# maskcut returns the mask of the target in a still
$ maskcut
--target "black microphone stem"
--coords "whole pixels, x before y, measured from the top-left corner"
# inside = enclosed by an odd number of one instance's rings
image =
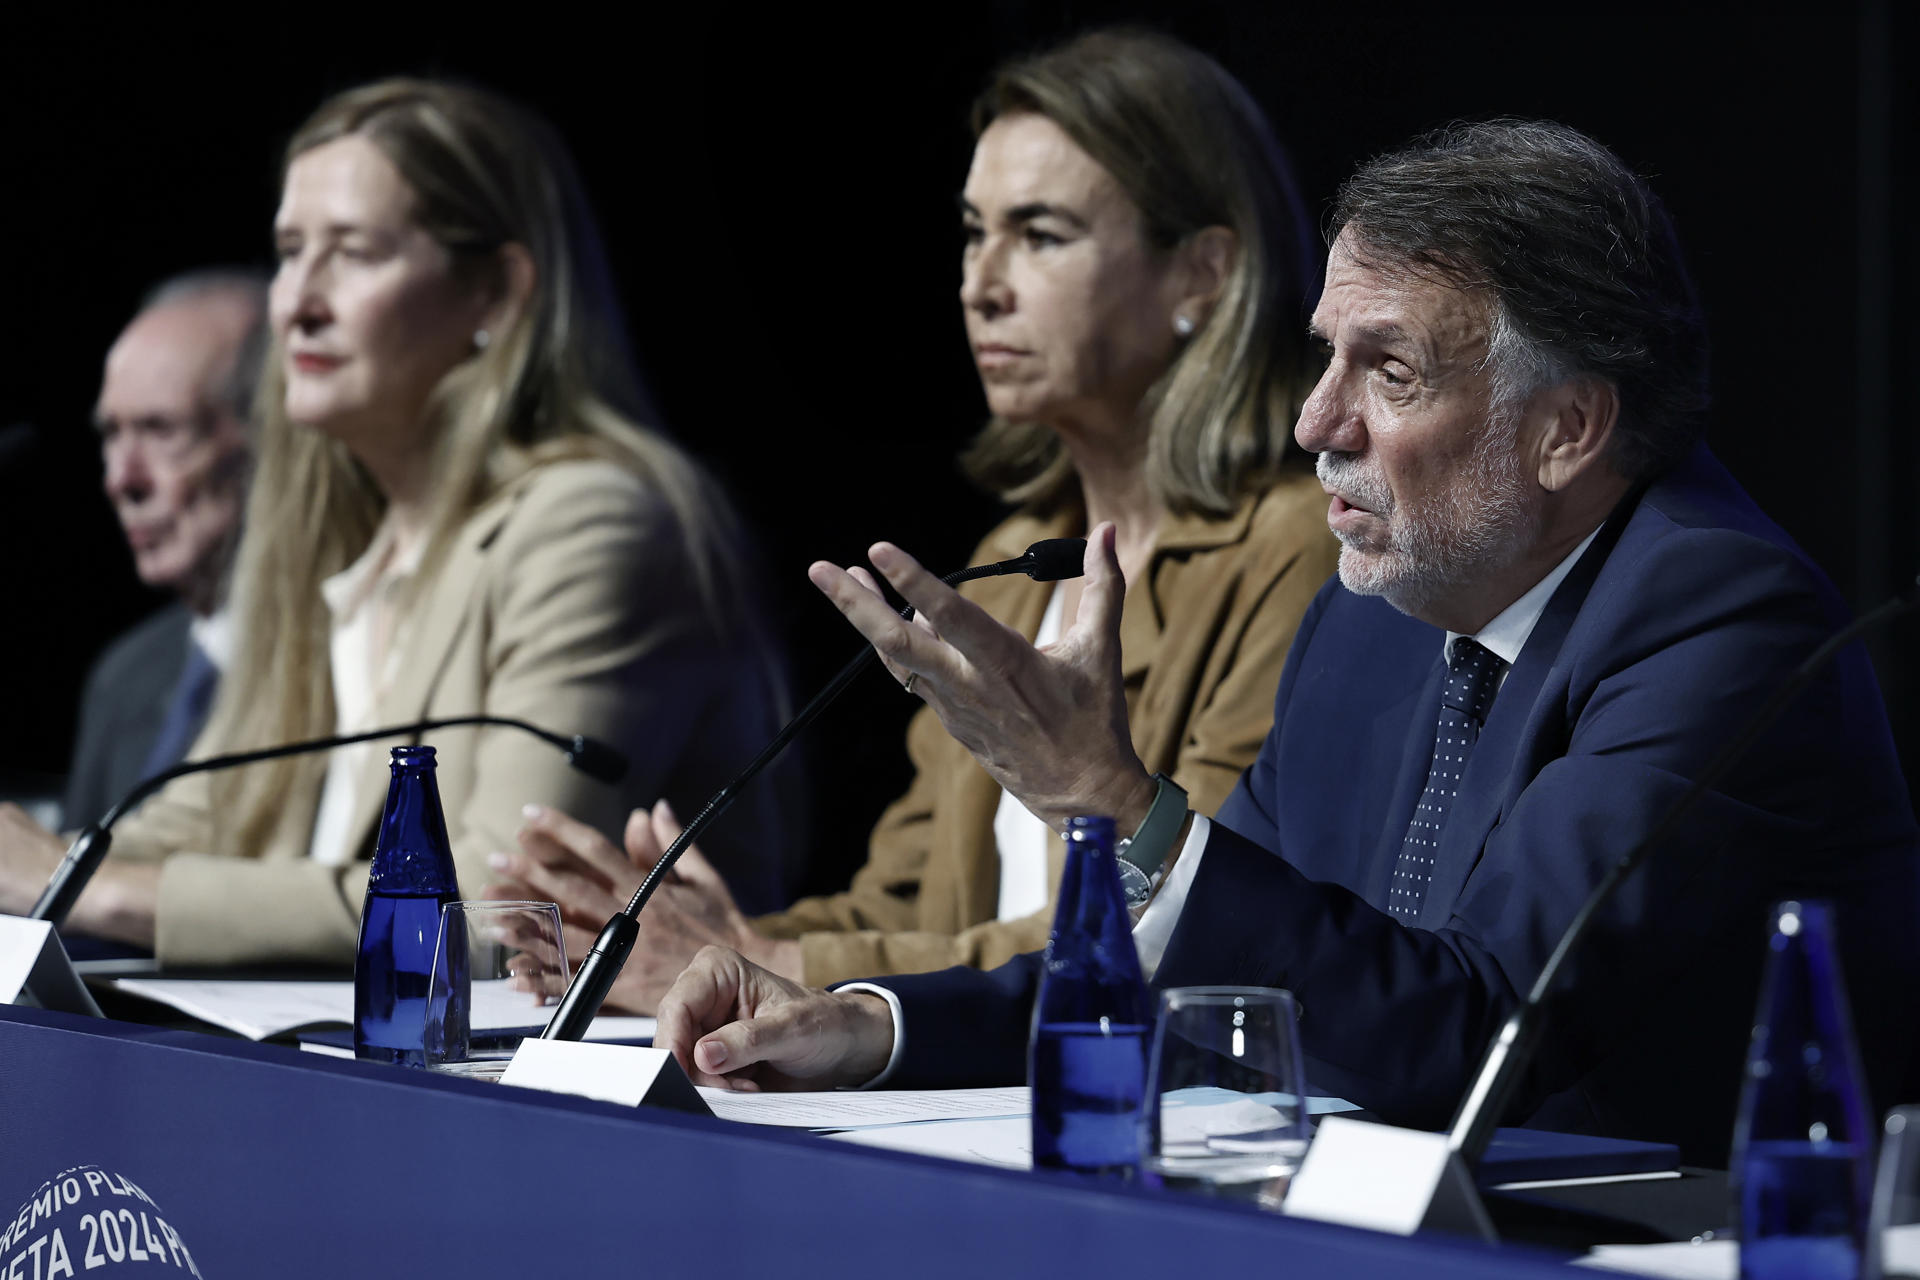
[[[1920,604],[1920,590],[1912,587],[1832,635],[1811,653],[1746,722],[1641,839],[1597,884],[1561,937],[1521,1005],[1509,1017],[1489,1048],[1448,1132],[1449,1149],[1470,1168],[1477,1164],[1491,1139],[1538,1044],[1545,1019],[1542,1012],[1558,972],[1616,888],[1658,848],[1703,795],[1724,778],[1832,657],[1867,631]]]
[[[122,816],[174,778],[375,740],[462,726],[499,726],[521,729],[564,751],[570,764],[602,782],[617,782],[626,769],[626,761],[616,750],[585,735],[562,736],[515,718],[479,715],[438,718],[344,735],[186,761],[142,780],[95,822],[82,829],[56,869],[27,918],[61,924],[111,848],[111,828]]]
[[[578,1040],[583,1037],[624,965],[638,935],[637,916],[681,855],[732,803],[742,788],[780,754],[797,734],[807,727],[879,656],[876,649],[865,647],[799,712],[795,715],[736,777],[714,794],[658,859],[623,910],[611,918],[601,931],[543,1032],[542,1039]],[[1046,582],[1079,575],[1085,543],[1079,539],[1051,539],[1036,543],[1016,559],[961,570],[942,579],[949,586],[989,576],[1024,573]],[[911,620],[915,611],[910,605],[901,610],[901,618]]]

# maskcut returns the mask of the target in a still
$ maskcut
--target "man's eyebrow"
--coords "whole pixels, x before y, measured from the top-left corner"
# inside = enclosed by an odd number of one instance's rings
[[[1396,344],[1412,340],[1410,334],[1402,326],[1391,323],[1360,325],[1359,334],[1377,344]]]
[[[1387,345],[1415,341],[1406,329],[1399,325],[1390,322],[1357,326],[1353,331],[1356,336],[1378,345]],[[1317,322],[1309,322],[1306,331],[1307,340],[1317,343],[1331,344],[1332,340]]]

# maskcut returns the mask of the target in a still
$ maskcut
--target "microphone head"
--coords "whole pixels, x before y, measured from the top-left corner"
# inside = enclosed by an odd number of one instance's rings
[[[610,784],[617,784],[627,772],[628,762],[624,755],[613,747],[584,735],[573,735],[566,750],[566,758],[570,765],[597,780]]]
[[[1048,582],[1078,578],[1084,573],[1085,540],[1078,538],[1057,538],[1041,540],[1031,544],[1021,559],[1023,571],[1035,581]]]

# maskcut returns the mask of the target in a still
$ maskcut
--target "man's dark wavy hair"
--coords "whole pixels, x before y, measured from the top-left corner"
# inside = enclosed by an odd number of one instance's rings
[[[1636,481],[1656,475],[1683,457],[1701,435],[1708,398],[1708,343],[1704,319],[1668,214],[1649,186],[1602,146],[1576,130],[1554,122],[1502,119],[1449,126],[1365,164],[1339,191],[1328,234],[1346,233],[1364,261],[1465,288],[1490,290],[1494,301],[1488,360],[1498,407],[1512,406],[1542,387],[1587,376],[1613,384],[1622,403],[1612,453],[1616,469]]]

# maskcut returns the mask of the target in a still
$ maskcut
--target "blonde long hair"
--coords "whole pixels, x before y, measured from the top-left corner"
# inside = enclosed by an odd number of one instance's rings
[[[493,494],[533,467],[568,458],[607,458],[634,471],[671,512],[715,635],[766,639],[737,585],[745,544],[731,506],[701,469],[662,436],[637,425],[648,407],[631,364],[622,319],[590,210],[563,143],[543,121],[488,92],[443,82],[394,78],[343,92],[324,103],[292,137],[282,165],[341,136],[359,135],[378,148],[411,187],[418,224],[450,251],[457,272],[498,271],[501,246],[523,245],[536,268],[532,295],[502,333],[444,377],[431,398],[434,491],[417,583],[430,582],[464,520]],[[276,335],[260,381],[260,452],[233,592],[240,642],[213,714],[211,737],[229,750],[318,737],[335,731],[327,613],[319,583],[351,564],[368,547],[386,505],[368,473],[337,440],[291,422],[286,416],[283,338]],[[261,847],[276,824],[286,793],[323,769],[310,760],[287,760],[215,776],[216,841],[243,850]]]
[[[1286,453],[1296,415],[1312,384],[1302,337],[1312,270],[1306,220],[1288,165],[1258,106],[1240,84],[1212,59],[1171,38],[1146,31],[1098,31],[1001,68],[974,106],[975,137],[1000,115],[1031,111],[1050,119],[1117,181],[1139,210],[1150,246],[1167,252],[1208,226],[1229,226],[1238,236],[1238,258],[1217,306],[1143,398],[1141,416],[1148,433],[1148,481],[1153,492],[1171,511],[1225,515],[1244,494],[1269,484]],[[961,457],[969,477],[1008,501],[1049,509],[1078,492],[1074,468],[1058,438],[1045,424],[994,418]]]

